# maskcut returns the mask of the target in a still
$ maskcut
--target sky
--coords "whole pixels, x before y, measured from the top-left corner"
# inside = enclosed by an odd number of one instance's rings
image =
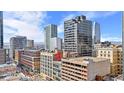
[[[87,20],[90,20],[98,22],[100,24],[101,34],[101,41],[122,41],[122,21],[121,12],[112,11],[101,11],[103,12],[97,11],[98,12],[94,11],[90,12],[84,11],[22,11],[19,12],[15,11],[5,11],[3,12],[4,36],[4,42],[9,42],[10,38],[14,36],[27,36],[28,39],[32,39],[36,42],[44,42],[44,32],[43,28],[49,24],[56,24],[58,27],[58,37],[64,38],[64,20],[72,19],[73,18],[77,16],[84,15],[87,17]]]

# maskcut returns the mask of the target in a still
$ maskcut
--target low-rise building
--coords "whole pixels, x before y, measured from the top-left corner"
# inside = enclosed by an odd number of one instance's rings
[[[61,81],[61,61],[54,61],[53,64],[53,79],[59,81]]]
[[[110,74],[110,64],[109,60],[104,58],[88,57],[79,57],[75,58],[72,58],[62,59],[61,76],[61,79],[67,81],[73,80],[75,81],[84,80],[88,81],[95,80],[101,80],[96,78],[99,76],[100,78],[100,76],[103,77],[109,74]]]
[[[111,74],[112,76],[116,76],[122,74],[122,47],[114,46],[110,46],[112,47],[103,47],[98,49],[98,56],[96,57],[105,58],[106,58],[110,60],[111,64]]]
[[[59,74],[60,70],[60,66],[62,66],[60,64],[62,56],[62,55],[61,51],[57,51],[53,52],[42,51],[40,54],[40,67],[41,71],[40,69],[42,75],[45,80],[60,80],[60,76],[59,78],[60,74],[60,72]]]
[[[5,64],[6,62],[6,49],[0,49],[0,64]]]
[[[22,49],[16,49],[15,52],[15,58],[14,59],[15,63],[17,63],[18,64],[21,60],[21,54],[25,53],[24,52],[24,50]]]
[[[24,52],[25,53],[21,54],[21,61],[18,63],[21,64],[24,68],[24,69],[30,72],[40,72],[40,51],[38,50],[24,50]]]
[[[16,65],[14,64],[1,64],[0,67],[0,78],[4,77],[8,75],[10,75],[16,73]]]

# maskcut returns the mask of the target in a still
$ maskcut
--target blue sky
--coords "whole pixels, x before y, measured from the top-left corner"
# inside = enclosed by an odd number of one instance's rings
[[[121,41],[122,37],[121,30],[122,32],[122,25],[121,16],[121,12],[92,12],[94,11],[90,12],[84,11],[86,12],[78,11],[47,11],[49,12],[42,11],[44,12],[37,11],[33,11],[27,12],[29,11],[23,12],[6,12],[8,11],[4,12],[4,40],[5,42],[9,42],[10,37],[17,35],[27,36],[28,39],[34,39],[35,42],[43,42],[44,40],[44,35],[43,28],[48,24],[54,24],[58,25],[58,36],[62,38],[63,38],[63,36],[64,28],[63,30],[64,24],[63,25],[64,20],[66,20],[76,17],[74,16],[84,15],[86,16],[88,20],[90,20],[95,21],[99,23],[101,27],[101,40],[104,41]]]

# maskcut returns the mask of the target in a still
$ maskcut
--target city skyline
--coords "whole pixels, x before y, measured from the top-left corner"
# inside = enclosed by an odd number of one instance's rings
[[[88,81],[114,81],[122,79],[122,56],[123,58],[122,51],[122,45],[114,44],[109,41],[119,41],[118,35],[120,35],[119,33],[113,38],[114,32],[123,28],[118,28],[122,26],[118,26],[121,21],[119,21],[121,13],[117,12],[97,12],[96,15],[94,11],[89,17],[87,14],[74,15],[68,16],[61,21],[61,25],[57,24],[57,20],[59,23],[59,19],[55,16],[51,14],[51,18],[47,18],[45,22],[45,17],[41,17],[41,12],[26,12],[9,12],[3,18],[5,30],[4,28],[3,32],[7,34],[10,41],[10,48],[2,48],[0,52],[1,61],[0,68],[0,80],[8,80],[37,81],[49,81],[53,80],[62,81],[70,81],[72,80],[77,81],[81,80]],[[40,40],[44,40],[45,37],[45,47],[32,46],[35,39],[40,42]],[[102,35],[110,35],[105,42],[100,42],[104,40],[100,39]],[[59,18],[61,14],[66,12],[50,12],[54,14],[58,13]],[[62,45],[62,39],[60,38],[64,38],[64,43]],[[91,13],[90,11],[86,13]],[[106,30],[103,30],[103,26],[104,28]],[[28,44],[30,40],[30,45]],[[48,14],[49,12],[45,12]],[[74,14],[75,12],[71,12]],[[11,28],[11,32],[9,32],[10,30]],[[5,36],[5,40],[7,39]],[[1,36],[2,37],[3,33]],[[64,33],[64,37],[63,36]]]
[[[84,15],[89,19],[93,21],[95,21],[99,23],[100,24],[101,34],[101,41],[117,41],[121,42],[122,41],[122,37],[121,33],[122,29],[121,24],[122,24],[121,19],[121,12],[90,12],[72,11],[54,11],[42,12],[38,11],[32,12],[9,12],[5,11],[7,12],[3,12],[4,24],[4,42],[9,42],[9,39],[14,36],[16,35],[27,36],[28,39],[32,39],[36,42],[43,42],[44,40],[44,32],[43,28],[49,24],[56,24],[58,27],[58,36],[62,38],[63,40],[64,34],[63,36],[64,30],[64,20],[67,20],[75,17],[76,16],[80,15]],[[118,32],[118,33],[115,32],[119,31]],[[110,30],[109,28],[110,26]]]

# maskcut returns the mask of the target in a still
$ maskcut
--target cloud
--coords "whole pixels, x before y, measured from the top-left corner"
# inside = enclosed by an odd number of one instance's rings
[[[59,22],[58,29],[58,34],[60,38],[64,38],[64,21],[67,20],[74,18],[76,15],[74,14],[70,14],[68,15],[63,17],[63,19]]]
[[[36,41],[37,42],[43,42],[44,40],[43,28],[42,28],[45,23],[45,18],[47,18],[47,13],[45,12],[5,12],[4,21],[4,32],[5,42],[9,42],[10,37],[17,35],[23,36],[27,36],[28,39],[32,39]]]
[[[58,33],[63,33],[64,31],[64,21],[67,20],[68,20],[80,15],[84,15],[88,18],[86,19],[92,19],[90,20],[97,18],[107,17],[112,15],[118,12],[107,12],[101,11],[103,12],[98,11],[88,12],[90,11],[86,12],[76,12],[72,14],[72,13],[63,17],[63,18],[60,22],[58,26]]]
[[[101,40],[102,42],[107,41],[113,41],[118,42],[122,42],[122,38],[120,37],[102,37]]]
[[[90,12],[79,12],[79,13],[84,15],[88,18],[86,19],[93,19],[106,17],[110,16],[117,13],[117,12],[110,11],[104,12],[106,11],[94,11]]]
[[[4,12],[4,38],[5,42],[9,42],[10,37],[12,37],[16,35],[27,36],[28,39],[33,39],[37,42],[43,42],[44,40],[43,28],[47,23],[47,21],[49,17],[47,14],[47,12],[33,11],[26,12],[26,11],[24,12]],[[74,12],[72,13],[71,13],[67,15],[63,16],[63,18],[59,21],[58,28],[58,34],[62,39],[64,36],[64,21],[67,20],[74,18],[76,16],[83,15],[87,16],[88,19],[100,18],[110,16],[116,13],[117,12]],[[103,38],[104,41],[107,38]],[[116,38],[115,40],[117,40]]]
[[[67,20],[71,19],[76,16],[74,14],[70,14],[70,15],[63,17],[63,18],[60,22],[58,26],[58,33],[60,33],[64,32],[64,21]]]

